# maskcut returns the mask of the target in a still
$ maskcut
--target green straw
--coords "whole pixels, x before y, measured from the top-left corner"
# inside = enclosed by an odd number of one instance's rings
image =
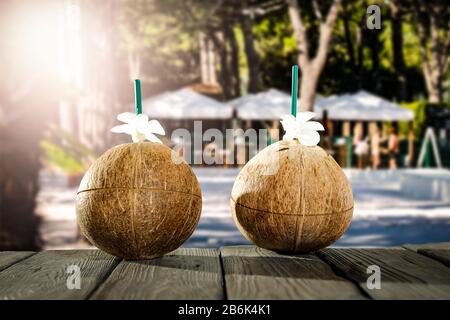
[[[135,95],[135,102],[136,114],[142,114],[142,105],[141,88],[140,81],[139,79],[135,79],[134,83]]]
[[[291,114],[295,117],[296,117],[297,111],[297,100],[298,80],[298,65],[293,65],[292,68],[292,76],[291,101]]]

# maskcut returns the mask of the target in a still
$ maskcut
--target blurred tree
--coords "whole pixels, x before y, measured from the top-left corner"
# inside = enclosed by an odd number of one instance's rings
[[[200,49],[208,47],[209,40],[213,45],[213,47],[218,56],[218,79],[224,99],[229,99],[240,95],[239,53],[239,49],[234,28],[238,22],[240,6],[238,1],[229,1],[225,6],[223,0],[212,1],[192,0],[191,1],[175,2],[168,1],[159,5],[160,13],[170,14],[175,17],[182,30],[187,31],[190,39],[200,39],[205,42],[200,45]],[[181,10],[173,10],[176,6]]]
[[[319,29],[316,53],[311,57],[313,51],[311,47],[312,44],[302,16],[302,12],[307,10],[301,10],[296,0],[287,0],[289,16],[291,21],[298,48],[298,62],[302,72],[300,83],[300,100],[299,104],[300,110],[312,110],[314,102],[320,75],[325,65],[326,59],[334,25],[337,18],[341,0],[333,0],[326,15],[322,14],[322,8],[316,0],[311,1],[312,11],[317,21],[312,21],[319,24]],[[306,6],[306,3],[301,6]]]
[[[236,0],[225,1],[221,0],[212,1],[198,0],[190,0],[181,2],[172,0],[162,2],[151,0],[130,1],[122,0],[123,7],[122,22],[122,31],[125,51],[128,52],[131,69],[135,69],[139,66],[146,65],[148,70],[141,70],[147,80],[150,74],[156,74],[153,87],[157,91],[161,91],[161,83],[166,83],[176,87],[198,81],[201,74],[203,80],[214,82],[216,78],[211,72],[211,62],[217,70],[217,78],[223,92],[223,98],[228,99],[240,95],[242,67],[239,63],[240,46],[242,46],[246,61],[245,66],[248,73],[248,91],[255,92],[260,89],[259,53],[257,51],[252,27],[255,19],[268,14],[285,6],[282,0],[269,0],[265,1],[253,0],[240,1]],[[189,65],[189,72],[183,71],[184,77],[179,77],[180,69],[190,60],[195,62]],[[177,47],[176,43],[185,43],[191,57],[187,57],[183,53],[183,48]],[[148,72],[154,68],[166,68],[174,72]],[[239,28],[242,32],[242,45],[238,40],[236,34]],[[151,57],[151,61],[139,62],[146,57]],[[211,57],[211,48],[218,58]],[[153,65],[157,59],[157,67]],[[184,84],[179,82],[184,80]]]
[[[342,2],[342,11],[341,18],[343,26],[345,41],[345,46],[348,54],[349,66],[353,71],[348,75],[353,79],[356,84],[356,89],[362,89],[364,86],[363,80],[364,76],[364,48],[367,42],[366,19],[366,14],[367,2],[363,1],[358,1],[358,2],[346,0]]]
[[[290,90],[290,81],[291,66],[296,62],[296,45],[286,8],[273,12],[269,15],[256,18],[253,29],[256,47],[259,57],[261,80],[261,89],[274,87],[286,91]]]
[[[80,28],[79,33],[82,56],[82,69],[81,96],[75,97],[70,104],[77,112],[70,118],[76,120],[75,132],[81,141],[100,154],[116,142],[116,136],[110,134],[110,129],[116,120],[115,116],[120,109],[119,84],[119,76],[117,24],[118,16],[118,0],[110,0],[106,2],[99,0],[80,0],[72,3],[78,3],[79,9],[79,22]]]
[[[145,0],[120,0],[119,28],[121,53],[128,64],[129,80],[137,77],[141,78],[145,95],[151,95],[162,91],[174,89],[200,81],[199,32],[200,27],[195,25],[186,11],[182,2],[170,0],[165,1]],[[132,100],[133,92],[129,89],[128,101]],[[201,15],[205,8],[197,6]]]
[[[121,26],[122,49],[130,63],[130,70],[139,69],[146,86],[145,92],[154,93],[198,82],[202,79],[213,84],[217,79],[223,91],[223,98],[228,99],[239,95],[244,84],[248,86],[246,91],[255,92],[268,87],[276,87],[288,91],[290,86],[290,66],[301,58],[309,63],[301,63],[303,87],[307,94],[301,93],[302,97],[310,99],[315,91],[328,94],[366,89],[389,98],[408,101],[422,96],[424,91],[423,78],[420,73],[419,39],[414,30],[414,22],[411,18],[413,6],[407,2],[395,0],[379,3],[374,0],[361,1],[341,0],[341,14],[337,15],[337,5],[332,1],[292,1],[298,8],[298,14],[304,30],[308,53],[300,49],[299,33],[294,32],[291,20],[296,19],[285,0],[232,0],[226,1],[188,0],[181,2],[174,0],[161,1],[149,0],[122,0]],[[382,11],[382,29],[367,29],[367,7],[377,3]],[[326,19],[337,21],[332,29]]]
[[[248,6],[248,1],[242,1],[242,14],[240,18],[240,25],[242,29],[243,35],[248,68],[248,92],[253,93],[257,93],[260,89],[260,67],[259,56],[256,50],[254,41],[254,37],[252,27],[254,16],[247,8]]]
[[[443,86],[444,78],[447,72],[449,63],[450,37],[450,6],[445,1],[435,0],[423,1],[413,0],[412,13],[415,25],[420,41],[420,51],[422,62],[422,67],[428,94],[428,101],[434,103],[439,103],[443,101]]]
[[[401,101],[405,101],[407,97],[406,77],[405,68],[405,64],[403,52],[403,23],[404,9],[400,0],[391,0],[390,3],[391,35],[392,47],[393,63],[397,79],[397,98]]]
[[[248,68],[248,76],[249,80],[248,87],[248,92],[254,93],[260,91],[260,58],[255,46],[254,33],[252,28],[256,18],[260,19],[266,16],[276,13],[285,8],[285,4],[283,0],[271,0],[267,1],[255,0],[246,0],[241,1],[240,20],[240,25],[243,33],[246,57]]]

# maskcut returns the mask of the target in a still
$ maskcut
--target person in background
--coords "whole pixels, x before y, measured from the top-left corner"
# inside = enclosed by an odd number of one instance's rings
[[[391,169],[397,169],[397,158],[399,151],[399,139],[397,131],[397,128],[393,126],[392,125],[389,129],[388,144],[389,165],[390,170]]]
[[[353,140],[354,152],[357,158],[357,166],[360,170],[361,169],[363,168],[364,158],[365,152],[366,154],[366,149],[364,144],[363,131],[363,126],[361,122],[357,122],[354,126],[353,131]]]
[[[360,140],[356,142],[355,149],[355,151],[354,151],[357,156],[358,166],[359,169],[364,169],[366,165],[369,152],[368,136],[364,140]]]
[[[377,124],[373,123],[372,127],[372,131],[370,139],[371,149],[371,156],[372,168],[377,170],[379,166],[381,161],[380,160],[380,143],[381,137],[380,130]]]

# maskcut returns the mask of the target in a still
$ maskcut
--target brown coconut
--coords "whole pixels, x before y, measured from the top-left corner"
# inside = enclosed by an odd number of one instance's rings
[[[281,141],[271,145],[261,151],[244,166],[237,178],[233,187],[231,197],[231,207],[234,220],[239,229],[246,238],[261,247],[272,250],[291,253],[302,253],[321,249],[331,244],[341,237],[351,222],[354,204],[351,187],[347,178],[340,167],[331,156],[318,146],[310,147],[302,146],[297,140],[291,141]]]
[[[86,238],[99,248],[114,255],[127,259],[151,259],[160,256],[177,248],[191,235],[199,220],[201,209],[201,191],[195,175],[189,165],[169,148],[161,144],[147,142],[118,145],[104,153],[89,169],[83,178],[78,191],[76,207],[79,226]]]

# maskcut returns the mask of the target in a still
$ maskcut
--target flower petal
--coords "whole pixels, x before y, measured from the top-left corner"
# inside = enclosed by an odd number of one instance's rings
[[[150,141],[156,143],[161,143],[162,145],[162,141],[153,134],[149,132],[148,131],[145,135],[145,138]]]
[[[288,115],[283,115],[281,118],[281,123],[285,131],[288,131],[295,128],[296,124],[296,120],[294,116],[290,114],[286,114]]]
[[[157,120],[152,120],[148,122],[148,126],[147,126],[152,133],[160,134],[161,135],[165,135],[165,131],[161,125]]]
[[[312,119],[317,115],[313,112],[305,111],[307,112],[298,112],[296,118],[296,122],[299,123],[304,123]]]
[[[138,114],[137,116],[136,114],[135,122],[134,122],[136,129],[142,132],[145,131],[148,125],[148,116],[145,114]]]
[[[283,140],[293,140],[295,139],[295,135],[290,132],[288,132],[283,136]]]
[[[282,121],[293,122],[295,122],[295,117],[291,114],[284,114],[286,115],[282,115],[281,118]]]
[[[300,126],[307,130],[316,131],[321,131],[325,130],[323,126],[320,122],[314,121],[309,121],[304,123]]]
[[[132,142],[142,142],[148,140],[154,142],[162,143],[162,141],[154,135],[154,133],[158,134],[165,135],[165,131],[157,120],[149,121],[147,114],[136,114],[129,112],[118,114],[117,119],[123,122],[126,122],[126,124],[120,125],[115,127],[110,130],[113,132],[122,133],[126,133],[132,136]]]
[[[298,135],[297,137],[302,145],[307,146],[316,146],[320,141],[320,136],[318,132],[314,131],[310,131],[309,133],[303,134]]]
[[[136,116],[134,113],[129,112],[126,112],[119,114],[117,117],[118,120],[123,122],[128,123],[133,122]]]
[[[112,128],[111,129],[110,131],[116,133],[122,133],[131,134],[133,130],[129,124],[122,124],[124,125],[119,125]]]
[[[145,141],[146,137],[145,134],[136,130],[132,133],[132,138],[133,142],[141,142]]]

